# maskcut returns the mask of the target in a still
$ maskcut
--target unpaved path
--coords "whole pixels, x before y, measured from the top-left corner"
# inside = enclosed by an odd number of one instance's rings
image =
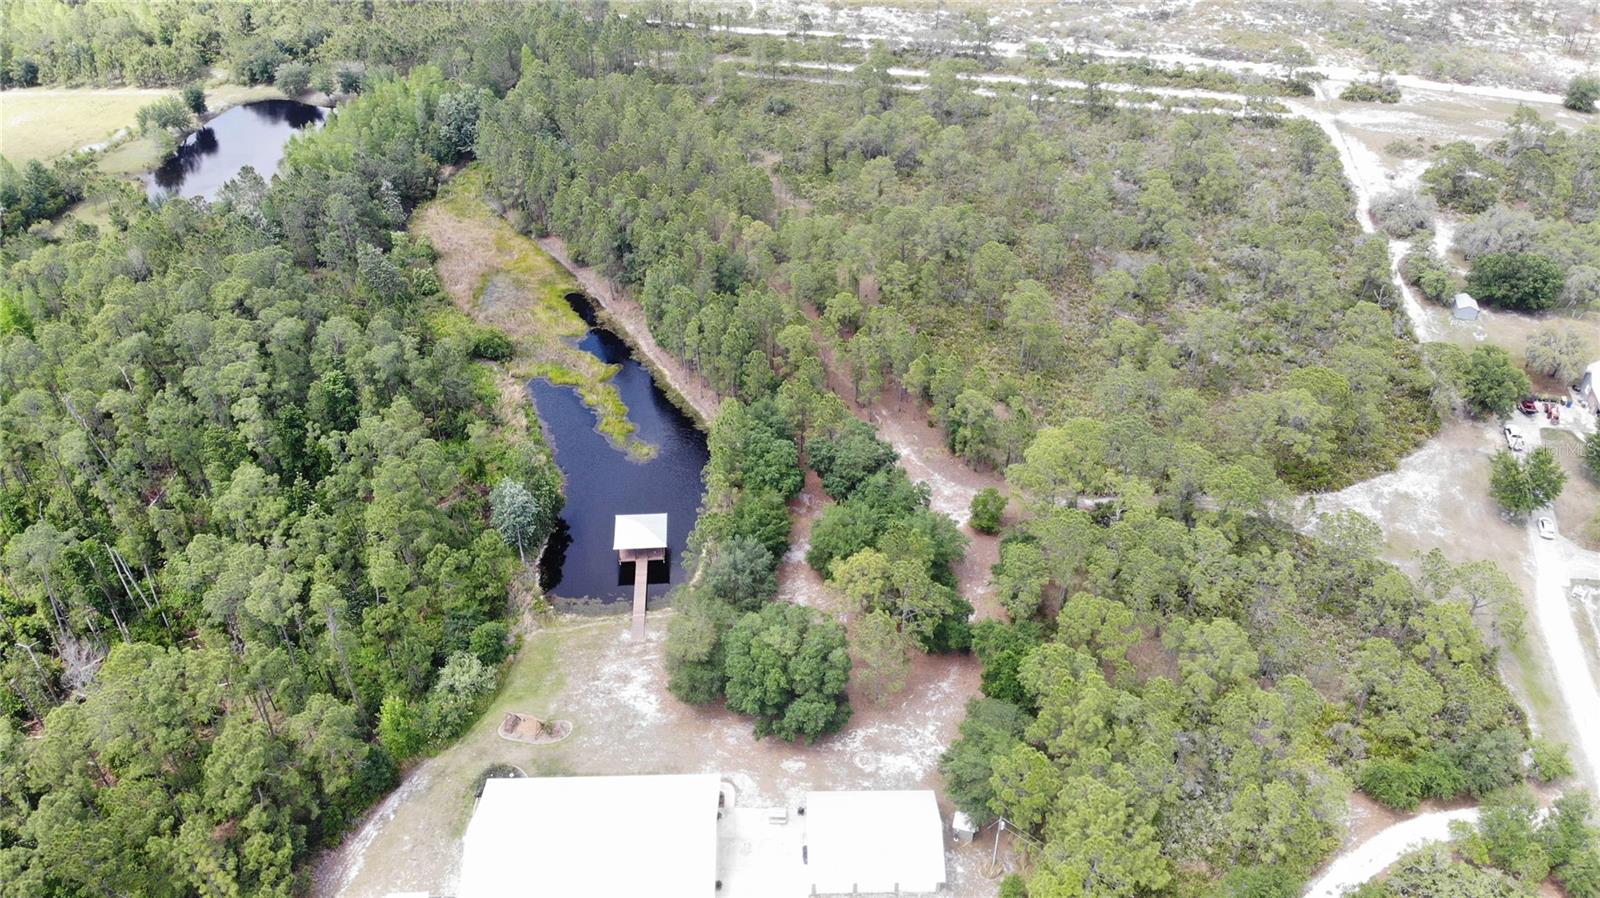
[[[1351,849],[1334,858],[1305,892],[1305,898],[1337,898],[1346,891],[1372,879],[1410,850],[1429,842],[1444,841],[1450,838],[1449,826],[1453,822],[1476,822],[1479,813],[1475,807],[1422,814],[1388,827]]]
[[[824,345],[822,351],[831,387],[858,417],[874,425],[882,438],[895,448],[911,480],[929,485],[931,508],[956,520],[971,541],[965,559],[955,570],[960,591],[978,609],[980,618],[999,615],[988,603],[988,570],[998,561],[998,538],[978,533],[966,526],[972,497],[985,486],[1005,490],[1004,480],[997,472],[979,473],[951,454],[917,402],[881,402],[867,408],[854,400],[854,388],[836,367],[830,350]],[[651,335],[641,305],[596,268],[576,264],[559,236],[538,238],[538,245],[570,272],[601,305],[633,345],[648,358],[654,370],[664,375],[671,386],[689,401],[704,424],[714,420],[721,398],[704,378],[659,345]],[[792,596],[814,595],[820,585],[798,571],[804,551],[796,545],[785,560],[783,587]],[[804,493],[793,510],[806,515],[805,533],[809,534],[809,520],[819,513],[825,498],[817,488],[808,500]],[[807,308],[806,312],[815,322],[816,310]]]
[[[1096,83],[1095,87],[1111,93],[1140,93],[1183,99],[1207,99],[1244,104],[1256,99],[1244,94],[1198,88],[1181,88],[1153,85],[1138,85],[1118,83]],[[1045,85],[1049,87],[1080,90],[1087,89],[1090,85],[1082,80],[1054,77],[1030,78],[1018,75],[994,73],[958,73],[957,79],[966,83],[984,85]],[[823,72],[833,74],[851,74],[859,67],[855,64],[785,60],[767,64],[785,68]],[[926,79],[932,74],[927,68],[892,66],[887,69],[889,76],[900,79]],[[725,56],[721,59],[738,63],[753,64],[755,60],[734,56]]]
[[[1513,524],[1505,519],[1488,493],[1490,457],[1503,446],[1497,422],[1450,421],[1424,446],[1401,461],[1395,471],[1310,500],[1316,511],[1355,510],[1382,524],[1387,541],[1385,557],[1404,568],[1414,569],[1417,555],[1439,547],[1454,564],[1487,558],[1513,579],[1527,599],[1533,622],[1523,644],[1501,653],[1501,670],[1532,716],[1533,729],[1542,736],[1568,744],[1579,778],[1594,788],[1600,784],[1600,728],[1583,722],[1600,720],[1600,703],[1595,674],[1576,628],[1586,623],[1574,618],[1568,596],[1571,580],[1600,577],[1600,553],[1585,550],[1562,535],[1555,540],[1538,539],[1533,523]],[[1539,445],[1541,429],[1519,415],[1510,422],[1531,446]]]
[[[1393,188],[1389,175],[1376,154],[1346,134],[1337,113],[1319,109],[1303,102],[1287,104],[1294,113],[1315,123],[1325,132],[1336,151],[1356,199],[1355,217],[1363,231],[1370,234],[1379,231],[1370,210],[1375,196]],[[1432,339],[1433,325],[1419,297],[1400,275],[1399,263],[1411,244],[1407,241],[1390,239],[1389,246],[1391,261],[1390,276],[1402,299],[1402,306],[1418,341]]]
[[[412,771],[401,786],[364,819],[340,847],[318,858],[311,889],[312,898],[383,898],[393,891],[413,890],[435,895],[455,894],[461,855],[461,836],[471,812],[479,775],[491,765],[512,764],[533,775],[608,775],[660,773],[718,773],[735,785],[739,807],[766,807],[794,803],[808,789],[938,789],[938,760],[965,715],[964,698],[978,691],[981,666],[973,656],[915,656],[905,690],[878,705],[851,687],[853,714],[845,730],[809,745],[754,738],[751,720],[717,706],[687,706],[667,693],[664,648],[667,611],[653,614],[645,640],[630,638],[628,618],[613,616],[590,620],[564,615],[528,637],[490,708],[463,738]],[[958,898],[992,898],[997,885],[985,874],[991,843],[947,846],[948,895]],[[533,745],[498,738],[498,724],[507,710],[573,721],[572,735],[557,744]]]
[[[1554,514],[1548,508],[1533,515],[1524,527],[1527,548],[1526,567],[1535,582],[1533,614],[1541,634],[1568,719],[1576,723],[1571,755],[1579,778],[1586,780],[1591,789],[1600,788],[1600,723],[1600,685],[1600,660],[1585,646],[1578,629],[1591,627],[1587,615],[1575,615],[1571,595],[1575,580],[1600,581],[1600,552],[1589,550],[1561,534],[1549,540],[1538,537],[1536,519]],[[1581,436],[1588,428],[1588,416],[1568,415],[1565,429]],[[1543,443],[1546,427],[1521,427],[1531,447]]]
[[[770,150],[762,150],[759,155],[757,161],[759,165],[766,173],[769,179],[779,211],[792,208],[805,212],[811,211],[813,207],[811,201],[795,193],[777,172],[776,167],[781,160],[781,154]]]
[[[1526,530],[1530,549],[1528,561],[1536,579],[1535,598],[1535,617],[1544,639],[1559,690],[1570,720],[1576,722],[1576,744],[1571,746],[1572,759],[1580,777],[1586,779],[1593,789],[1600,783],[1600,692],[1597,688],[1594,670],[1578,634],[1577,626],[1587,623],[1575,620],[1569,597],[1573,580],[1581,579],[1600,581],[1600,553],[1584,550],[1563,536],[1550,540],[1540,539],[1531,520]]]
[[[1388,190],[1414,185],[1427,162],[1389,158],[1383,147],[1397,138],[1423,136],[1442,142],[1463,138],[1482,145],[1499,133],[1502,121],[1519,105],[1528,105],[1563,127],[1578,127],[1586,120],[1564,109],[1560,95],[1490,84],[1454,84],[1411,75],[1393,76],[1406,95],[1395,107],[1339,101],[1338,95],[1349,82],[1372,77],[1370,72],[1325,61],[1306,67],[1324,75],[1311,98],[1267,97],[1322,128],[1335,146],[1346,175],[1356,193],[1358,222],[1366,233],[1377,232],[1369,211],[1373,197]],[[1172,48],[1131,50],[1041,36],[1038,41],[1071,52],[1087,52],[1110,58],[1146,58],[1161,64],[1203,67],[1270,78],[1283,77],[1283,65],[1210,58]],[[1399,258],[1412,246],[1408,240],[1390,240],[1391,277],[1401,297],[1402,306],[1418,340],[1444,339],[1449,316],[1443,309],[1427,306],[1398,273]],[[741,71],[749,76],[844,84],[857,65],[844,63],[785,61],[769,64],[766,71]],[[722,26],[733,34],[840,39],[868,46],[881,41],[893,45],[905,43],[908,35],[756,26]],[[1107,82],[1098,86],[1109,93],[1145,93],[1173,100],[1209,100],[1244,105],[1253,98],[1226,91]],[[1036,79],[1006,73],[968,73],[958,76],[980,95],[994,95],[988,85],[1025,85],[1036,83],[1081,90],[1087,85],[1075,79],[1041,77]],[[891,66],[889,73],[906,91],[922,90],[927,69]],[[1027,44],[1001,41],[993,43],[992,51],[1007,58],[1024,55]],[[1118,99],[1113,105],[1132,108],[1163,108],[1159,105]],[[1441,215],[1437,226],[1447,246],[1452,225]],[[1493,329],[1487,322],[1473,334]],[[1178,107],[1173,112],[1205,111]],[[959,48],[963,42],[943,42]],[[737,63],[754,61],[728,57]]]
[[[883,398],[869,406],[856,400],[854,386],[836,357],[831,341],[822,337],[819,310],[803,305],[802,310],[811,322],[830,389],[843,400],[855,416],[873,425],[883,439],[895,447],[900,463],[912,481],[929,486],[931,509],[953,518],[969,541],[966,553],[954,569],[959,593],[973,604],[978,619],[1003,618],[1003,612],[993,600],[989,574],[999,559],[999,536],[980,533],[970,527],[970,502],[979,491],[990,487],[1010,493],[999,471],[979,472],[952,454],[945,445],[942,433],[929,420],[923,404],[891,384],[885,390],[896,394],[894,399]]]
[[[993,41],[988,50],[998,55],[1015,58],[1027,53],[1029,44],[1043,44],[1065,52],[1092,54],[1109,58],[1146,59],[1162,65],[1210,68],[1271,78],[1282,77],[1287,69],[1283,64],[1224,59],[1196,54],[1177,47],[1161,49],[1127,49],[1107,44],[1034,35],[1028,43],[1013,41]],[[1463,84],[1439,81],[1409,74],[1391,74],[1392,79],[1402,88],[1460,95],[1467,97],[1532,104],[1560,104],[1562,96],[1552,93],[1491,84]],[[802,37],[841,39],[867,47],[880,42],[892,45],[906,44],[908,35],[871,32],[732,25],[724,25],[717,29],[728,33],[751,36]],[[1374,76],[1372,70],[1320,61],[1304,68],[1320,73],[1329,81],[1345,83]],[[970,42],[945,42],[956,48],[976,49]],[[673,22],[671,27],[697,27]]]

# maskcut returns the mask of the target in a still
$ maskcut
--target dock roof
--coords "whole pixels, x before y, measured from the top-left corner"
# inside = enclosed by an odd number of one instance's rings
[[[667,548],[668,515],[664,513],[658,514],[632,514],[615,516],[614,543],[613,549],[617,551]]]

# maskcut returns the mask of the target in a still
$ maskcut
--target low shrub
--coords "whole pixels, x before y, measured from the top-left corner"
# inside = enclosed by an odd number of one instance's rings
[[[1567,109],[1584,113],[1594,113],[1600,100],[1600,75],[1587,73],[1574,76],[1569,82],[1563,103]]]
[[[1396,759],[1377,759],[1366,762],[1361,769],[1359,777],[1359,787],[1370,796],[1386,806],[1403,811],[1414,810],[1419,803],[1423,793],[1423,782],[1417,771],[1411,764]]]
[[[1371,206],[1372,215],[1379,226],[1390,235],[1397,238],[1406,238],[1431,227],[1435,211],[1430,201],[1411,190],[1395,190],[1380,195],[1373,199]]]
[[[510,361],[514,353],[514,347],[511,341],[504,333],[492,328],[476,328],[472,336],[472,355],[477,358],[498,362]]]
[[[1389,104],[1398,103],[1401,98],[1401,94],[1397,84],[1391,78],[1372,81],[1352,81],[1340,94],[1340,100],[1356,102],[1377,102]]]
[[[1429,301],[1444,304],[1463,286],[1460,280],[1441,259],[1429,252],[1418,250],[1407,253],[1401,260],[1400,272],[1404,280],[1415,288]]]
[[[996,489],[991,487],[978,492],[970,502],[970,521],[973,529],[981,533],[992,534],[998,532],[1008,500]]]

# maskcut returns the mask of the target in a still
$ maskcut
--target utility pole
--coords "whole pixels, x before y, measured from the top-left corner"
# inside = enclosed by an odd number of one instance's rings
[[[997,864],[998,846],[1001,833],[1006,829],[1006,821],[1001,817],[997,822],[996,835],[992,851],[991,864],[991,870],[995,869]]]

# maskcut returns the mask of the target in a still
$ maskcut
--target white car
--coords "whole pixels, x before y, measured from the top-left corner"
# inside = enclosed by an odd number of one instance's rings
[[[1503,425],[1502,432],[1509,449],[1514,452],[1522,452],[1525,448],[1525,442],[1523,437],[1508,425]]]
[[[1555,539],[1557,533],[1555,525],[1552,519],[1548,517],[1540,517],[1536,523],[1538,533],[1541,538],[1549,540]]]

